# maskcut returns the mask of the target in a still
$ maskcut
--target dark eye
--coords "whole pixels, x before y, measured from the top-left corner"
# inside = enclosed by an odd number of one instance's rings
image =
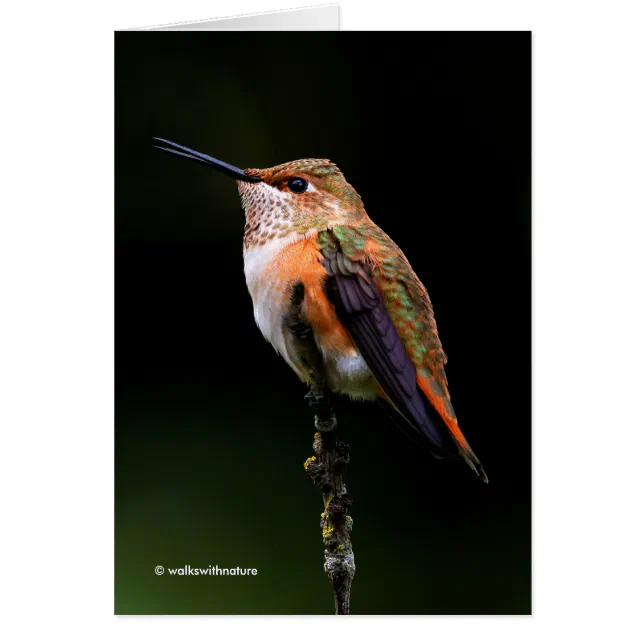
[[[299,194],[305,192],[308,186],[308,182],[303,179],[297,177],[289,179],[288,184],[288,188],[293,192]]]

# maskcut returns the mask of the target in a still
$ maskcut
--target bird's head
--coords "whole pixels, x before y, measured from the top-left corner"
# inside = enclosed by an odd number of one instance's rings
[[[312,230],[322,230],[331,225],[360,220],[366,215],[361,198],[335,164],[325,159],[303,159],[264,169],[251,169],[243,170],[206,155],[163,139],[154,139],[161,144],[156,146],[162,150],[206,165],[236,179],[246,216],[246,243],[250,244],[295,232],[305,234]]]

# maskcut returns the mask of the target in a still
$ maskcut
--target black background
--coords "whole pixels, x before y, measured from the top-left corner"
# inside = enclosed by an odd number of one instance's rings
[[[151,148],[151,137],[162,136],[242,167],[266,167],[304,157],[331,158],[363,198],[369,216],[398,243],[429,290],[446,354],[450,392],[461,426],[491,478],[487,487],[464,465],[431,460],[403,436],[376,405],[335,400],[342,433],[353,449],[347,484],[352,495],[357,570],[352,599],[353,613],[520,614],[530,613],[531,372],[531,224],[530,207],[531,65],[530,33],[295,33],[119,32],[116,39],[116,613],[330,613],[333,597],[322,569],[321,500],[301,466],[311,452],[313,429],[303,386],[257,331],[244,279],[241,247],[244,219],[234,181],[203,167],[165,155]],[[255,578],[183,578],[154,575],[154,566],[186,566],[257,567]]]

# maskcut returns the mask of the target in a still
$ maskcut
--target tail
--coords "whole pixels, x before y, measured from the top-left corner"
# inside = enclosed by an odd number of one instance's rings
[[[447,459],[462,458],[486,484],[489,480],[481,463],[465,439],[455,420],[452,426],[448,424],[439,412],[428,400],[424,390],[419,387],[418,396],[425,401],[423,414],[416,414],[414,418],[410,418],[399,410],[379,387],[378,392],[378,400],[390,419],[414,444],[427,451],[436,459]]]
[[[490,482],[480,461],[473,451],[459,427],[455,414],[445,387],[432,387],[430,378],[418,375],[417,384],[429,403],[428,407],[431,407],[434,414],[428,414],[428,422],[432,424],[431,434],[435,434],[435,425],[443,426],[451,438],[456,448],[457,452],[481,479],[485,483]],[[424,427],[422,429],[424,434],[431,435]],[[436,422],[432,422],[433,415]],[[444,391],[446,395],[441,395]]]
[[[457,442],[457,445],[460,455],[481,479],[484,483],[488,483],[489,481],[488,477],[481,463],[467,442],[465,440],[463,445]]]

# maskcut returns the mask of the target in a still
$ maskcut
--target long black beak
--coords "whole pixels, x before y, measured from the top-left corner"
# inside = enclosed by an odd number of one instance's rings
[[[213,168],[238,180],[255,183],[263,180],[260,177],[247,175],[244,170],[226,163],[202,153],[161,138],[155,137],[152,139],[166,145],[155,145],[153,146],[165,152],[189,159]]]

